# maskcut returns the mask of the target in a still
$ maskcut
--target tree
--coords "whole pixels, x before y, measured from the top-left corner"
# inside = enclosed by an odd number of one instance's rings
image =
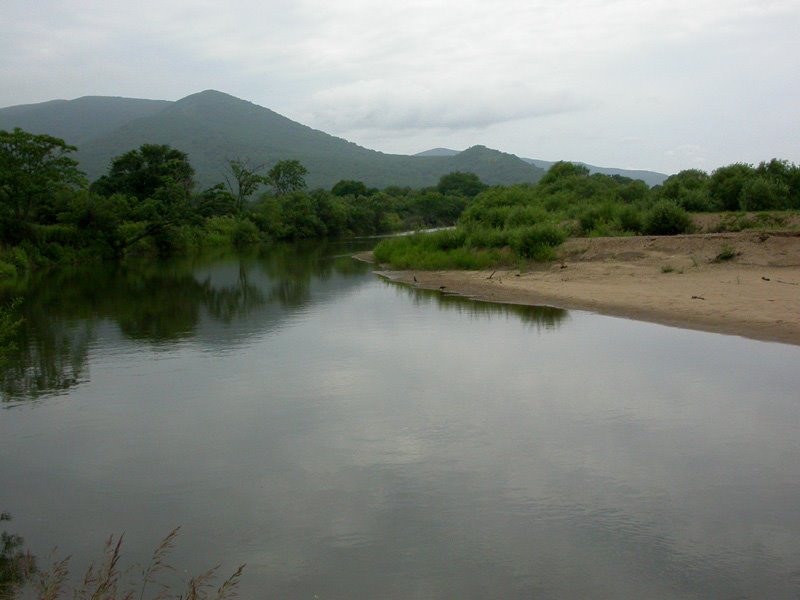
[[[475,173],[454,171],[441,177],[437,186],[437,190],[444,195],[454,195],[470,197],[474,197],[487,187]]]
[[[591,174],[587,166],[565,161],[560,161],[553,164],[548,170],[539,182],[542,185],[551,184],[563,179],[574,177],[587,177]]]
[[[688,210],[697,211],[708,210],[712,208],[708,193],[710,177],[706,172],[698,169],[687,169],[667,178],[660,188],[661,199],[667,199]]]
[[[355,180],[341,180],[332,187],[331,192],[334,196],[342,197],[350,195],[351,196],[365,196],[369,195],[369,190],[363,182]]]
[[[751,165],[740,163],[737,163],[718,168],[712,174],[708,183],[708,192],[713,205],[718,208],[729,211],[739,211],[742,190],[746,183],[755,176],[755,171]]]
[[[50,201],[56,193],[66,190],[71,190],[85,185],[85,178],[82,172],[77,169],[78,162],[67,155],[77,150],[74,146],[66,144],[64,140],[47,135],[37,135],[15,128],[12,132],[0,131],[0,212],[2,218],[14,221],[18,224],[28,224],[35,220],[37,211],[42,205]]]
[[[227,160],[227,165],[228,173],[224,176],[231,194],[235,197],[235,208],[236,214],[241,214],[246,201],[266,179],[257,172],[263,165],[252,167],[248,161],[237,158]]]
[[[151,199],[160,188],[169,187],[177,187],[188,198],[194,184],[194,170],[189,161],[186,153],[166,145],[144,144],[139,149],[130,151],[113,159],[109,172],[92,184],[92,189],[105,196],[120,193],[136,197],[140,200]]]
[[[298,191],[306,187],[305,179],[304,178],[308,171],[298,160],[281,160],[268,172],[267,181],[274,187],[276,195],[280,196],[294,191]]]
[[[740,200],[741,208],[748,211],[781,210],[786,209],[790,204],[789,186],[780,179],[763,176],[755,176],[745,182],[742,188]]]
[[[167,145],[146,144],[113,159],[108,174],[98,179],[91,189],[104,196],[119,194],[132,198],[130,217],[141,224],[141,228],[121,242],[116,250],[120,252],[142,239],[149,237],[154,240],[161,254],[172,251],[176,237],[175,226],[189,222],[196,216],[190,201],[194,172],[186,154]]]
[[[773,158],[769,161],[760,163],[756,170],[757,173],[767,178],[776,184],[785,185],[788,189],[787,193],[788,195],[784,202],[786,208],[800,208],[800,167],[785,160]]]
[[[196,195],[193,202],[195,210],[203,217],[211,217],[227,215],[232,215],[237,213],[237,199],[221,182]]]

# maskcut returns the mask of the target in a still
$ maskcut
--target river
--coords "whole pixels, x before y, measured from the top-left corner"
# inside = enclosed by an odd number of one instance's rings
[[[124,534],[123,563],[146,563],[162,537],[181,525],[171,560],[180,572],[198,573],[218,563],[223,577],[245,562],[241,598],[309,599],[569,598],[798,598],[800,583],[800,348],[558,309],[495,305],[412,289],[380,279],[366,265],[348,257],[366,243],[281,247],[247,254],[52,271],[23,291],[25,320],[14,356],[2,370],[0,416],[0,508],[14,517],[2,527],[23,537],[41,565],[70,554],[73,573],[99,557],[108,534]]]

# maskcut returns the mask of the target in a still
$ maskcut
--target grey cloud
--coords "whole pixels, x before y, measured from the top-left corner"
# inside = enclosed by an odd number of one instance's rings
[[[437,87],[433,82],[371,81],[325,90],[317,95],[309,112],[317,123],[339,131],[362,129],[383,130],[485,128],[499,123],[565,113],[585,109],[590,103],[565,91],[547,91],[516,83],[487,83],[483,85]]]

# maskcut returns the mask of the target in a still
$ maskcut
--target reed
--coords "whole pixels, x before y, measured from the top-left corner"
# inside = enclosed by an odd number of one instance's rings
[[[57,561],[48,569],[38,573],[38,580],[35,585],[37,597],[41,600],[59,600],[69,598],[80,600],[220,600],[236,597],[238,584],[246,565],[241,565],[227,578],[217,585],[219,564],[198,575],[193,576],[187,581],[181,581],[177,571],[168,561],[180,528],[177,527],[164,537],[154,551],[149,563],[143,568],[134,566],[127,569],[121,569],[123,536],[111,536],[106,540],[102,557],[98,564],[90,563],[76,588],[70,584],[69,557]],[[168,574],[171,580],[163,579]],[[134,579],[133,574],[138,572],[138,576]]]

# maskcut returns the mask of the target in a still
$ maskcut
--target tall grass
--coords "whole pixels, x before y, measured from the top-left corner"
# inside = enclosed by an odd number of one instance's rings
[[[180,528],[175,528],[158,544],[146,568],[133,567],[123,570],[121,566],[123,536],[109,537],[105,544],[102,558],[99,564],[90,564],[77,586],[70,584],[69,557],[56,562],[48,569],[38,573],[38,579],[35,585],[37,597],[41,600],[60,600],[68,598],[79,600],[220,600],[236,597],[237,587],[245,565],[241,565],[233,574],[219,584],[216,583],[219,566],[210,569],[185,581],[180,578],[176,569],[169,564],[169,556]],[[135,582],[131,578],[138,573]]]
[[[508,229],[469,227],[460,227],[456,229],[387,239],[380,242],[374,250],[374,256],[380,263],[387,263],[398,269],[483,269],[500,264],[514,264],[520,260],[552,260],[554,254],[553,249],[566,239],[567,233],[558,226],[542,223]]]

